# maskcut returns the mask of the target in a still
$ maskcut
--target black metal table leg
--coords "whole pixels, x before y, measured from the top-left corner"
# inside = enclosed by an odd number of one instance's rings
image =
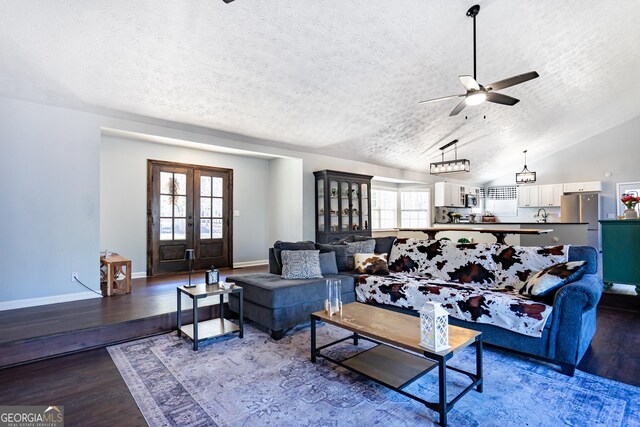
[[[312,363],[316,363],[316,319],[312,314],[311,317],[311,340],[310,338],[311,344],[311,361]]]
[[[239,324],[240,328],[239,337],[243,338],[244,327],[243,312],[243,289],[240,289],[239,296]]]
[[[358,333],[354,333],[353,336],[353,344],[354,346],[358,346],[359,338],[359,337]]]
[[[440,420],[439,418],[439,422],[441,426],[446,427],[447,423],[447,402],[446,363],[446,359],[442,358],[438,361],[439,375],[439,405],[438,403],[439,411],[438,409]]]
[[[483,351],[482,340],[481,335],[476,338],[476,374],[480,382],[476,388],[477,391],[481,393],[483,392]]]
[[[177,288],[177,337],[181,337],[182,316],[181,303],[181,292],[179,288]]]
[[[224,296],[222,293],[219,298],[219,301],[220,319],[224,319]]]
[[[194,296],[193,301],[193,336],[194,334],[193,350],[196,351],[198,350],[198,298]]]

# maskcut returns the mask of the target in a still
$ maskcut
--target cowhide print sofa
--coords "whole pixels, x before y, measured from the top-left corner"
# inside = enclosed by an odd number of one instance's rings
[[[527,247],[492,244],[458,244],[448,241],[405,239],[395,239],[388,258],[390,274],[381,276],[363,275],[356,278],[355,290],[358,301],[374,304],[415,315],[426,301],[439,301],[450,314],[450,323],[481,331],[485,342],[538,357],[560,365],[563,373],[571,375],[590,344],[596,328],[596,307],[602,293],[602,280],[597,274],[597,253],[594,248],[583,246]],[[585,274],[580,279],[562,286],[545,297],[535,298],[519,293],[527,279],[542,270],[567,261],[586,261]]]

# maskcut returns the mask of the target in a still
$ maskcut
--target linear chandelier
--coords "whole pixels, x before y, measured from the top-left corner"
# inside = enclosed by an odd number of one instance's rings
[[[445,145],[440,148],[442,161],[436,162],[430,164],[430,174],[436,175],[445,173],[466,172],[470,172],[470,161],[466,159],[457,159],[457,144],[458,140],[456,139]],[[453,145],[454,145],[454,150],[455,156],[454,160],[450,160],[446,161],[444,159],[445,149]]]
[[[524,150],[524,167],[522,171],[516,174],[516,184],[523,184],[532,183],[536,182],[536,172],[532,172],[528,170],[526,163],[526,156],[527,150]]]

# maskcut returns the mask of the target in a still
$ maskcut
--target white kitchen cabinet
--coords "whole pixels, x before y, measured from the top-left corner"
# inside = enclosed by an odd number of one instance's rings
[[[602,191],[602,181],[590,181],[589,182],[585,182],[567,183],[563,184],[563,189],[564,193],[590,192],[598,192]]]
[[[518,189],[518,207],[535,207],[539,206],[539,186],[535,185],[529,185],[525,186],[520,186]]]
[[[538,206],[543,207],[559,207],[563,193],[563,184],[551,184],[547,185],[539,185],[539,202]]]
[[[465,201],[464,196],[465,192],[465,187],[458,184],[454,184],[445,182],[436,182],[434,185],[434,205],[438,207],[465,207]]]

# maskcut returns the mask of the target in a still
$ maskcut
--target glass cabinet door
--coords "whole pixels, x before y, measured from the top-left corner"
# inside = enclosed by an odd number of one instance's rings
[[[361,230],[369,230],[370,223],[369,214],[369,187],[367,183],[361,183],[360,186],[360,198]]]
[[[331,180],[329,185],[330,197],[329,195],[330,205],[329,207],[330,211],[330,231],[336,232],[340,230],[339,219],[340,210],[339,203],[339,191],[338,182],[335,180]]]
[[[325,209],[324,188],[324,183],[325,183],[324,179],[318,179],[317,182],[317,227],[318,231],[325,231]]]
[[[341,227],[341,231],[346,231],[350,230],[350,223],[349,219],[350,211],[350,183],[346,181],[340,181],[340,205],[341,213],[340,211]]]
[[[351,230],[353,231],[360,230],[361,228],[360,214],[361,208],[359,200],[360,190],[360,185],[356,182],[351,182],[351,208],[350,212],[351,218]]]

